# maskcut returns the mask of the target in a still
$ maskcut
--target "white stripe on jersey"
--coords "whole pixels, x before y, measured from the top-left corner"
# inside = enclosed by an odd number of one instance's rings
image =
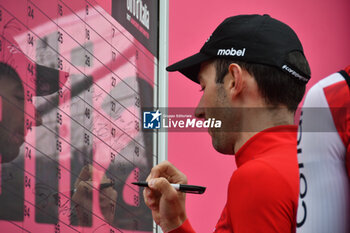
[[[303,165],[300,169],[300,173],[303,178],[301,180],[299,203],[297,221],[299,224],[305,217],[305,208],[306,210],[306,218],[304,224],[296,229],[298,233],[328,233],[332,232],[341,233],[348,233],[350,229],[350,188],[345,163],[346,149],[336,129],[331,112],[324,92],[324,88],[341,81],[345,80],[339,73],[335,73],[320,81],[310,89],[305,99],[303,107],[303,115],[301,119],[301,136],[301,140],[298,146],[302,151],[298,154],[299,164]],[[315,111],[308,109],[312,107],[322,108],[322,114],[315,114]],[[314,127],[319,127],[327,130],[321,130],[324,132],[309,132]]]

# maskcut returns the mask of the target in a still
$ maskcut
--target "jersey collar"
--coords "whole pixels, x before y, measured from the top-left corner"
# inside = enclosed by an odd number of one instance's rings
[[[280,148],[286,145],[295,146],[295,152],[297,149],[297,131],[298,127],[295,125],[282,125],[280,126],[272,127],[264,130],[256,134],[247,141],[235,154],[236,161],[237,167],[239,167],[249,160],[255,159],[265,155],[266,157],[266,151],[273,150]]]

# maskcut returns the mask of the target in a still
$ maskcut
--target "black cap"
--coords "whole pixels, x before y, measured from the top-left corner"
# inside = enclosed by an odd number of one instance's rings
[[[310,78],[310,74],[304,73],[297,69],[294,65],[287,62],[288,54],[294,51],[299,51],[304,55],[301,43],[293,30],[287,25],[277,20],[272,18],[268,15],[239,15],[225,19],[215,30],[198,53],[167,67],[166,71],[178,71],[195,82],[199,83],[197,78],[201,63],[209,60],[213,58],[223,58],[251,63],[268,65],[276,67],[289,74],[294,78],[306,84]]]

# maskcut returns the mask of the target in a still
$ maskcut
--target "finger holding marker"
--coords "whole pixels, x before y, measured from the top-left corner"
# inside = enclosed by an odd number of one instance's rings
[[[177,228],[186,220],[185,205],[185,194],[177,191],[170,184],[164,177],[159,178],[149,179],[149,188],[145,188],[151,191],[148,196],[146,190],[145,200],[146,204],[150,207],[152,211],[152,215],[156,223],[161,227],[164,232],[167,232]]]
[[[161,227],[164,232],[167,232],[177,228],[186,220],[185,203],[185,194],[176,190],[171,186],[170,182],[175,183],[187,183],[187,177],[182,173],[170,163],[166,161],[154,167],[151,172],[147,179],[149,188],[145,188],[144,192],[143,192],[146,205],[151,209],[153,218],[157,224]]]

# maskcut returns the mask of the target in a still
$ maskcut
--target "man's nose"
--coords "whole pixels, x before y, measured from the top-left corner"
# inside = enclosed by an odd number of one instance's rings
[[[205,120],[205,111],[203,103],[203,96],[202,96],[195,110],[195,117],[200,118],[204,118]]]

